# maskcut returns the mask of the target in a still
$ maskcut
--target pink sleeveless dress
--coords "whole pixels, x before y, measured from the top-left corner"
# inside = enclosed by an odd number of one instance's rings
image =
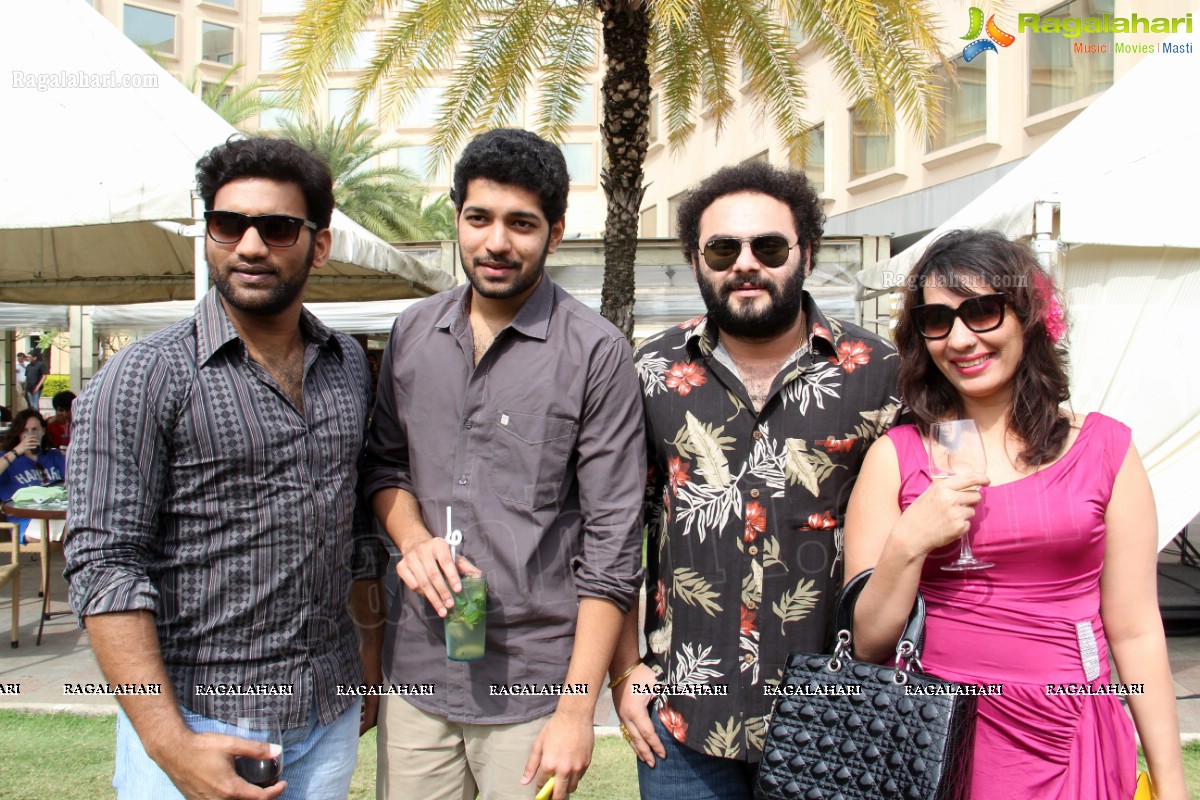
[[[1115,478],[1131,443],[1130,429],[1109,417],[1089,413],[1074,444],[1059,461],[1030,476],[1005,485],[986,487],[969,535],[976,558],[996,564],[985,571],[951,572],[939,568],[957,557],[958,544],[931,552],[924,563],[920,587],[929,607],[923,665],[931,673],[953,681],[1002,685],[1002,695],[979,697],[971,800],[1128,800],[1134,796],[1136,775],[1136,746],[1131,721],[1117,695],[1049,694],[1047,685],[1106,686],[1111,683],[1107,644],[1100,614],[1100,585],[1105,543],[1105,513]],[[900,507],[907,508],[930,484],[926,449],[915,427],[907,424],[888,431],[898,453],[901,476]]]

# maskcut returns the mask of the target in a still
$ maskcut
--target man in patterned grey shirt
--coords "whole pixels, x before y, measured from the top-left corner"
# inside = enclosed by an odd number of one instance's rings
[[[355,694],[339,688],[364,681],[353,617],[362,631],[362,652],[378,684],[380,618],[377,583],[387,556],[370,534],[356,479],[368,411],[368,373],[364,352],[351,338],[327,329],[300,304],[309,271],[328,260],[333,199],[330,171],[309,153],[284,140],[242,139],[214,148],[198,162],[197,180],[206,208],[206,256],[216,288],[200,301],[194,316],[119,352],[91,382],[77,402],[71,465],[69,536],[65,547],[71,599],[108,682],[161,689],[161,694],[120,696],[115,783],[120,798],[345,798],[361,732],[374,724],[374,706],[362,708]],[[232,723],[250,710],[264,710],[279,720],[282,731],[283,781],[260,789],[235,773],[235,757],[271,759],[279,747],[237,737]]]

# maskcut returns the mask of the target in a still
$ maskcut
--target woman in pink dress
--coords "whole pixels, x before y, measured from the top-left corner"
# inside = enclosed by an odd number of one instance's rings
[[[1131,800],[1136,786],[1136,750],[1133,728],[1117,693],[1125,690],[1159,800],[1186,800],[1174,693],[1156,594],[1156,520],[1150,484],[1127,427],[1096,412],[1080,417],[1062,407],[1069,397],[1063,315],[1052,284],[1027,247],[990,232],[955,231],[934,242],[914,269],[896,332],[902,395],[917,424],[894,427],[869,450],[848,508],[845,535],[846,576],[876,568],[855,608],[855,650],[861,658],[881,662],[890,658],[918,588],[929,605],[923,664],[933,674],[959,682],[1002,685],[1002,695],[979,697],[971,800]],[[983,437],[987,473],[961,473],[932,485],[925,442],[932,422],[972,418]],[[995,566],[974,572],[941,569],[957,557],[962,535],[968,535],[976,557]],[[1110,651],[1120,679],[1109,674]]]

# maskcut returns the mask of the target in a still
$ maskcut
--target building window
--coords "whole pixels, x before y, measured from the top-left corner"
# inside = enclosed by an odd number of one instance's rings
[[[284,64],[283,55],[285,48],[285,33],[261,33],[260,38],[260,72],[273,72],[281,70]]]
[[[814,190],[820,195],[826,191],[825,171],[825,134],[824,123],[810,128],[808,135],[808,141],[803,169]]]
[[[851,163],[851,180],[894,167],[895,163],[895,138],[893,132],[881,131],[869,124],[864,113],[857,109],[851,109],[852,144]]]
[[[448,185],[450,181],[448,165],[444,162],[438,164],[432,175],[427,164],[430,150],[428,145],[402,145],[396,148],[397,166],[410,172],[420,181],[428,185]]]
[[[260,5],[261,15],[296,14],[303,10],[304,4],[304,0],[261,0]]]
[[[202,29],[202,60],[230,65],[234,64],[234,28],[209,22],[203,22]]]
[[[639,236],[642,238],[652,238],[657,237],[657,206],[651,206],[641,212],[639,220]]]
[[[417,90],[410,105],[397,122],[397,128],[433,128],[438,110],[441,104],[444,91],[441,87],[424,87]]]
[[[938,67],[935,71],[937,80],[943,89],[944,95],[939,112],[941,128],[928,139],[927,151],[931,152],[965,142],[986,135],[987,119],[987,74],[989,59],[986,53],[969,63],[959,58],[953,59],[957,80],[952,79],[945,67]]]
[[[217,5],[226,7],[231,8],[235,8],[235,4],[236,0],[203,0],[203,2],[212,5]]]
[[[580,99],[574,107],[568,125],[586,125],[591,126],[595,125],[596,120],[595,105],[596,107],[595,88],[594,84],[579,84]]]
[[[216,101],[218,97],[223,99],[231,96],[235,88],[226,84],[220,91],[218,96],[217,91],[220,84],[204,81],[201,84],[201,96],[211,107],[214,103],[209,103],[210,99]]]
[[[353,99],[357,90],[346,88],[335,88],[329,90],[328,116],[331,121],[349,118],[353,105]],[[370,93],[364,106],[359,112],[358,121],[373,125],[375,121],[374,108],[374,94]]]
[[[172,14],[126,5],[124,9],[124,34],[132,41],[141,47],[147,47],[161,53],[176,55],[176,17]]]
[[[293,120],[293,114],[285,109],[272,109],[261,112],[259,116],[259,128],[263,130],[274,130],[282,128],[285,123]],[[282,101],[282,93],[275,90],[262,90],[259,94],[261,99],[265,101]]]
[[[1029,33],[1029,115],[1036,115],[1090,96],[1109,88],[1113,82],[1113,33],[1085,33],[1073,38],[1049,33]],[[1043,23],[1049,17],[1094,17],[1099,18],[1114,11],[1114,0],[1077,0],[1041,15]],[[1100,45],[1104,45],[1104,52],[1097,52]]]
[[[686,198],[689,193],[685,191],[668,198],[668,237],[678,237],[678,213],[679,207]]]
[[[595,184],[595,147],[590,143],[567,143],[560,146],[567,163],[569,176],[572,183]]]
[[[659,127],[660,105],[660,100],[658,95],[652,95],[649,102],[648,115],[648,140],[649,144],[655,144],[659,139],[660,131]]]
[[[763,151],[743,160],[743,163],[752,163],[759,162],[767,164],[770,164],[769,154],[769,150],[763,150]]]

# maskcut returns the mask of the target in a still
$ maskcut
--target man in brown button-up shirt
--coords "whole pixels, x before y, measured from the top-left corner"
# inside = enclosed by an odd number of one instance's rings
[[[640,579],[641,503],[645,474],[645,448],[639,390],[628,343],[615,328],[552,283],[542,266],[563,235],[568,177],[559,149],[526,131],[496,130],[473,140],[456,166],[453,192],[462,262],[470,284],[424,301],[397,318],[381,368],[378,400],[369,437],[364,483],[377,515],[402,553],[399,573],[405,585],[390,612],[384,659],[387,678],[395,684],[433,684],[431,695],[385,698],[380,719],[379,796],[390,798],[463,798],[482,788],[486,797],[531,799],[550,774],[556,775],[555,799],[574,789],[591,756],[593,711],[624,615],[634,602]],[[463,574],[481,570],[488,576],[487,647],[484,659],[467,663],[447,661],[442,619]],[[456,566],[445,541],[447,508],[463,538]]]

